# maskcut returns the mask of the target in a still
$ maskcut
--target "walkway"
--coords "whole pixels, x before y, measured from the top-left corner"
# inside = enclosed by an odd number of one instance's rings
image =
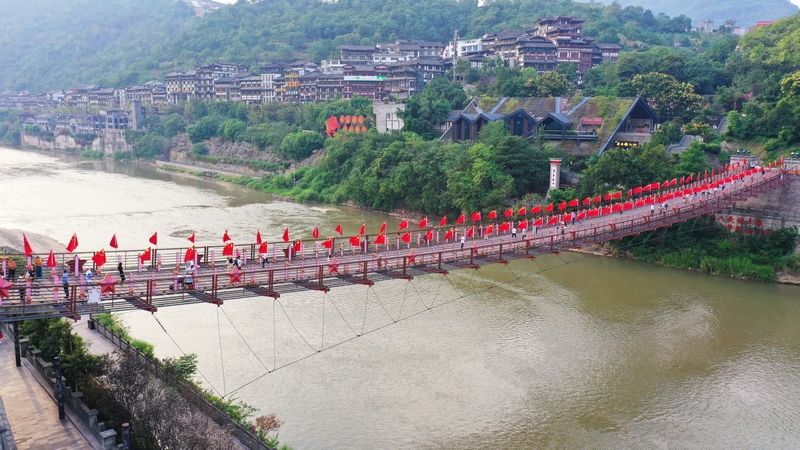
[[[151,250],[149,266],[137,268],[139,253],[134,251],[107,252],[107,270],[119,258],[129,270],[123,284],[111,273],[106,273],[107,280],[97,279],[91,287],[84,284],[82,275],[76,279],[71,275],[69,301],[65,301],[58,277],[26,286],[5,286],[9,295],[0,308],[0,321],[12,321],[24,317],[68,317],[76,320],[93,313],[140,309],[154,312],[160,307],[202,303],[221,304],[225,301],[257,295],[277,298],[282,294],[309,289],[326,292],[332,288],[352,284],[372,285],[383,280],[408,279],[427,273],[447,274],[449,270],[469,268],[577,248],[667,226],[719,211],[782,185],[788,180],[781,170],[769,168],[765,171],[743,170],[721,174],[681,186],[676,181],[657,183],[625,193],[619,192],[581,201],[582,207],[558,205],[564,214],[576,209],[578,219],[563,229],[556,225],[568,216],[552,211],[534,220],[522,217],[513,222],[495,221],[466,226],[404,230],[379,236],[359,236],[297,241],[298,253],[291,252],[287,243],[270,243],[265,252],[271,260],[263,267],[251,258],[259,253],[259,245],[252,243],[226,249],[243,253],[243,270],[226,268],[222,247],[206,247]],[[168,270],[187,258],[197,263],[192,286],[184,287],[185,270]],[[64,263],[74,263],[75,254],[56,255]],[[526,229],[513,238],[508,232],[512,225]],[[326,260],[326,246],[332,247],[335,258]],[[742,232],[758,233],[768,231],[743,227]],[[17,292],[30,298],[31,302],[20,302]],[[459,242],[462,233],[468,234],[463,248]],[[79,258],[89,261],[93,255],[83,253]],[[670,206],[661,211],[659,205]]]
[[[15,367],[13,341],[12,336],[6,335],[0,342],[0,392],[18,449],[100,449],[100,445],[72,414],[70,410],[66,408],[67,418],[63,421],[58,420],[58,407],[49,389],[38,373],[31,369],[23,357],[23,367]]]

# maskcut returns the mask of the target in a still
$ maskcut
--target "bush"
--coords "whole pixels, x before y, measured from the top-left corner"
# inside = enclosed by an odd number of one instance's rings
[[[204,145],[201,143],[194,143],[192,147],[192,154],[199,156],[203,156],[208,155],[208,148]]]
[[[307,158],[312,154],[313,150],[322,148],[324,145],[323,137],[317,133],[307,132],[289,133],[283,140],[279,149],[280,154],[290,159],[297,160],[301,160]]]
[[[192,126],[188,128],[187,133],[189,138],[192,143],[196,143],[213,138],[213,137],[217,136],[218,131],[221,122],[219,118],[212,116],[207,116],[200,119]]]

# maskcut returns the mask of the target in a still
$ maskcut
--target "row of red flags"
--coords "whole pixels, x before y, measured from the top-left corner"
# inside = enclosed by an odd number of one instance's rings
[[[648,197],[584,211],[577,213],[577,220],[628,210],[657,202],[661,203],[665,201],[715,188],[722,184],[741,179],[756,172],[756,168],[726,177],[723,181],[717,181],[686,189],[668,193],[658,197]],[[621,199],[622,191],[612,191],[603,196],[588,197],[581,201],[575,199],[555,205],[551,203],[543,208],[539,206],[530,209],[530,214],[538,214],[544,211],[549,213],[557,209],[562,212],[568,207],[587,206],[593,204]],[[662,189],[701,180],[699,172],[696,179],[691,175],[680,179],[674,178],[661,183],[655,182],[651,184],[630,189],[626,195],[630,198]],[[234,244],[226,229],[223,235],[223,256],[234,256]],[[358,235],[349,237],[349,242],[355,246],[361,246],[361,236],[366,235],[366,225],[362,224]],[[373,244],[386,244],[386,222],[383,223]],[[105,251],[101,250],[91,258],[98,267],[106,263]],[[259,229],[256,235],[256,242],[259,246],[259,253],[266,253],[268,245],[262,238]],[[74,233],[66,249],[70,254],[78,248],[78,239]],[[193,245],[185,254],[184,261],[195,260],[196,250]],[[151,248],[147,248],[138,259],[143,263],[151,260]],[[29,257],[34,252],[23,233],[25,255]],[[51,249],[47,262],[48,267],[56,267],[55,255]],[[471,221],[478,222],[482,221],[482,213],[478,211],[470,215]],[[514,208],[509,208],[501,213],[508,219],[515,215]],[[333,237],[321,242],[323,247],[331,249],[333,245]],[[498,226],[498,231],[509,231],[511,226],[509,221]],[[411,241],[411,233],[407,232],[399,237],[405,244]],[[114,233],[109,245],[115,249],[119,248],[117,238]],[[525,216],[528,212],[525,205],[515,212],[517,216]],[[426,216],[417,225],[422,229],[430,226]],[[289,229],[285,228],[282,238],[287,244],[290,240]],[[297,240],[292,247],[295,253],[301,251],[301,241]],[[498,215],[495,209],[486,215],[486,219],[497,219]],[[530,222],[531,226],[544,226],[544,218]],[[517,226],[521,230],[528,228],[529,222],[526,218]],[[405,220],[399,224],[399,231],[409,228],[409,221]],[[156,232],[148,240],[153,245],[157,245],[158,237]],[[464,224],[466,215],[462,214],[456,219],[456,224]],[[549,218],[546,225],[557,224],[558,216]],[[314,239],[319,238],[319,230],[316,226],[311,233]],[[439,227],[447,226],[447,215],[439,221]],[[344,231],[339,223],[334,231],[342,236]],[[432,240],[433,229],[426,232],[426,240]],[[474,233],[474,225],[466,233],[466,237],[472,237]],[[445,239],[451,239],[454,231],[448,230],[445,235]],[[493,224],[485,228],[485,233],[493,233]],[[725,170],[737,169],[739,163],[733,166],[726,166]],[[782,159],[767,166],[771,168],[778,164],[782,164]],[[195,232],[187,239],[195,244]],[[715,177],[715,172],[712,168],[711,177]],[[707,172],[703,179],[709,178]]]

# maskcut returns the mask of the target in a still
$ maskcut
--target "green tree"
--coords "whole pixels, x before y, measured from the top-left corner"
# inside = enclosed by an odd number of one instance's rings
[[[671,76],[661,73],[653,72],[643,75],[636,75],[631,82],[638,95],[648,99],[655,109],[662,121],[670,120],[676,117],[692,117],[695,111],[700,107],[702,98],[694,92],[694,87],[688,83],[681,83]]]
[[[563,74],[555,71],[553,72],[548,72],[539,77],[537,85],[538,95],[547,97],[552,96],[564,96],[568,95],[572,92],[573,87],[568,78]]]
[[[691,145],[680,154],[677,170],[679,175],[686,175],[695,174],[706,171],[710,169],[710,165],[707,160],[705,146],[700,141],[693,141]]]
[[[323,148],[324,144],[321,134],[310,132],[289,133],[284,139],[279,150],[280,154],[288,158],[296,160],[301,160],[307,158],[312,154],[313,150]]]
[[[641,146],[628,149],[614,149],[607,151],[594,163],[589,165],[585,171],[579,186],[581,197],[602,194],[615,189],[625,190],[651,183],[655,180],[666,180],[674,177],[674,162],[663,146],[648,143]]]
[[[188,128],[187,133],[189,138],[192,143],[196,143],[213,138],[213,137],[217,136],[218,129],[220,125],[220,120],[214,116],[206,116],[201,118],[192,126]]]
[[[186,131],[186,123],[181,115],[176,113],[172,113],[165,119],[163,123],[164,135],[166,138],[170,139],[178,134]]]
[[[137,139],[136,140],[133,145],[133,150],[134,156],[138,159],[143,159],[150,160],[155,159],[165,154],[169,141],[160,135],[153,133],[148,133]]]
[[[217,134],[222,136],[226,141],[236,142],[240,141],[244,138],[247,127],[245,123],[241,120],[236,118],[232,118],[227,120],[221,124]]]

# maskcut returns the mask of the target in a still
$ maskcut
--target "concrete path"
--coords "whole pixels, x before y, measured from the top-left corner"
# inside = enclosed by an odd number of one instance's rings
[[[52,392],[38,374],[29,365],[23,357],[23,367],[15,367],[14,349],[12,336],[6,335],[0,342],[0,392],[17,446],[20,450],[27,449],[96,449],[102,448],[86,428],[82,426],[67,407],[67,419],[61,422],[58,418],[58,408],[52,396]]]
[[[88,316],[82,316],[82,319],[73,323],[73,332],[82,337],[89,347],[88,349],[90,353],[101,356],[110,354],[119,349],[97,331],[88,329]]]

